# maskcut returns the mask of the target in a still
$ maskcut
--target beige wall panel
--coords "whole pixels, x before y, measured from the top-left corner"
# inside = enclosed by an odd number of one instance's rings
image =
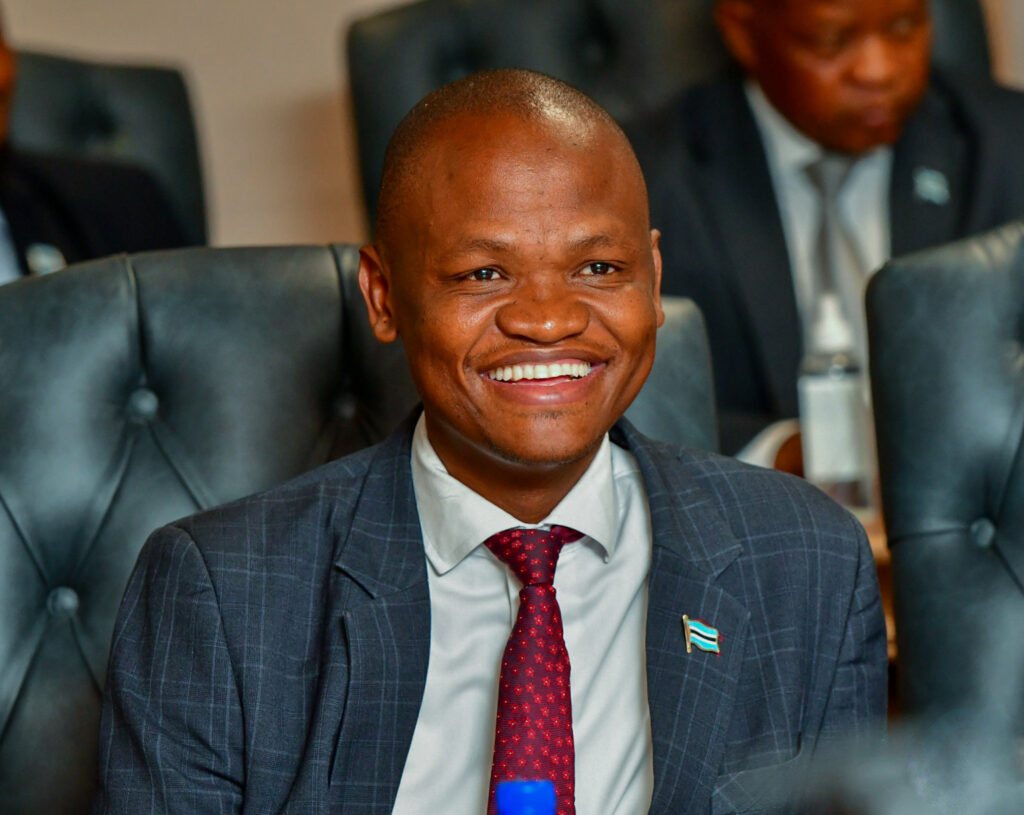
[[[983,0],[989,28],[996,73],[1000,80],[1010,85],[1024,88],[1024,0]]]

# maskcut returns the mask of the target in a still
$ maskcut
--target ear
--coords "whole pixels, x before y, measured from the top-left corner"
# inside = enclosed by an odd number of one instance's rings
[[[657,324],[659,328],[664,324],[665,318],[661,298],[662,266],[662,258],[659,246],[661,234],[658,229],[651,229],[651,245],[654,264],[654,296],[657,315]]]
[[[359,285],[366,305],[370,325],[377,340],[384,343],[394,342],[398,336],[391,300],[391,284],[389,271],[384,264],[376,247],[367,245],[360,248],[360,260],[358,274]]]
[[[754,21],[757,11],[752,0],[718,0],[714,7],[714,19],[727,49],[749,75],[755,72],[757,61],[757,50],[755,42]]]

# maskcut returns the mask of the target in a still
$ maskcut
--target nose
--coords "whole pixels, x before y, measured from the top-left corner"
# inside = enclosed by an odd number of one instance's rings
[[[891,85],[900,72],[899,46],[891,42],[883,34],[873,34],[864,38],[860,44],[852,64],[852,75],[856,82],[867,87],[883,87]]]
[[[499,329],[507,336],[540,344],[552,344],[580,334],[586,329],[590,318],[590,310],[571,284],[552,280],[534,280],[517,287],[512,299],[498,310],[496,319]]]

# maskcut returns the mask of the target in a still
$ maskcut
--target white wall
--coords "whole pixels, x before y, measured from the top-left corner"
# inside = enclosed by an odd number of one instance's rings
[[[339,48],[343,21],[402,0],[103,0],[4,0],[5,31],[12,44],[65,51],[98,58],[153,60],[181,65],[187,70],[200,129],[213,241],[220,244],[357,241],[365,236],[354,144]]]
[[[7,35],[13,44],[70,51],[93,57],[165,61],[187,68],[200,128],[213,240],[217,244],[358,241],[365,237],[351,114],[339,51],[344,21],[405,1],[402,0],[78,0],[3,0]],[[984,0],[990,14],[1000,77],[1024,87],[1024,0]]]

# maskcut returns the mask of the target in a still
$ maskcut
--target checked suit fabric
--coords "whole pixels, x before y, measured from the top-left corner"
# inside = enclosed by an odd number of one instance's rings
[[[514,528],[496,534],[486,541],[488,548],[509,567],[522,584],[518,614],[503,655],[499,680],[498,707],[488,809],[489,815],[496,814],[496,788],[500,782],[512,780],[550,780],[554,783],[557,799],[557,815],[575,815],[575,765],[570,687],[570,662],[564,639],[561,615],[553,584],[558,557],[564,544],[583,537],[577,530],[555,525],[548,531],[542,529]]]

